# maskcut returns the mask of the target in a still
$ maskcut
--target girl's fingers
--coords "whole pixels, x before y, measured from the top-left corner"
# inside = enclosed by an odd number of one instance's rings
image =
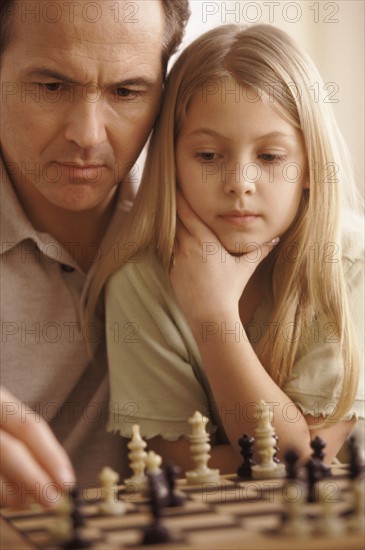
[[[195,236],[198,240],[203,241],[207,239],[213,240],[212,239],[216,240],[216,236],[200,219],[195,213],[187,202],[183,195],[178,189],[176,198],[177,204],[177,210],[178,218],[186,229],[190,235]]]

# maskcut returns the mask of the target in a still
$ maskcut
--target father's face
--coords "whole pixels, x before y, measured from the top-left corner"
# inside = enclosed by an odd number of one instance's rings
[[[11,40],[3,55],[1,73],[2,104],[1,109],[1,149],[18,192],[30,200],[47,201],[59,207],[75,211],[92,209],[106,202],[119,182],[128,172],[138,156],[149,134],[158,110],[162,85],[161,55],[164,20],[163,8],[159,0],[108,0],[68,2],[61,0],[43,0],[30,4],[22,0],[15,3],[16,10],[11,23]]]

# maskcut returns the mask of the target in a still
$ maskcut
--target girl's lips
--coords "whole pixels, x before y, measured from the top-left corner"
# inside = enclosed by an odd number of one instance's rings
[[[249,212],[229,212],[225,214],[222,214],[218,217],[222,218],[225,222],[236,225],[242,225],[254,222],[255,221],[260,217],[258,214],[256,214]]]

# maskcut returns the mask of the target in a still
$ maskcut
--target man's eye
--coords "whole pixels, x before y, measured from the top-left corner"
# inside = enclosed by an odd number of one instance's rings
[[[61,84],[58,82],[55,82],[51,83],[46,83],[40,84],[49,91],[58,91],[60,88]]]
[[[210,152],[200,152],[199,155],[200,158],[205,161],[213,161],[216,157],[216,153]]]
[[[116,89],[116,93],[118,97],[131,99],[136,97],[138,96],[140,92],[137,90],[126,88],[121,87]]]

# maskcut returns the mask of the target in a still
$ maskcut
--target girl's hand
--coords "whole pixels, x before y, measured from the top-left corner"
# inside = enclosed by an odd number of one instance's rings
[[[170,280],[178,301],[194,332],[194,326],[207,321],[221,320],[239,316],[239,301],[250,278],[258,266],[274,247],[279,239],[274,239],[270,243],[266,243],[242,256],[233,256],[227,252],[213,232],[205,225],[188,204],[182,194],[178,190],[177,195],[177,211],[178,215],[175,251],[173,265],[170,272]]]

